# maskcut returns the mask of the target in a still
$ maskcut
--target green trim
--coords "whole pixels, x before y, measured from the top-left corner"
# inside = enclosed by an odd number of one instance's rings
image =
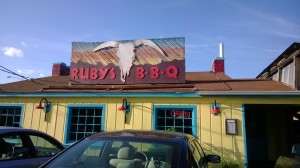
[[[24,104],[23,103],[21,104],[17,104],[13,103],[15,104],[0,104],[0,107],[5,107],[3,106],[10,107],[21,107],[21,113],[20,116],[21,114],[20,119],[19,126],[22,127],[23,122],[24,108]]]
[[[215,60],[224,60],[224,57],[215,57],[214,61]]]
[[[246,129],[246,125],[245,110],[245,104],[242,104],[242,127],[243,131],[244,147],[244,153],[245,163],[245,167],[248,168],[248,162],[247,147],[247,142]]]
[[[70,112],[71,114],[71,108],[101,108],[102,110],[101,123],[101,127],[99,131],[102,132],[104,131],[105,121],[106,105],[102,104],[67,104],[66,110],[67,109],[66,115],[66,119],[64,135],[64,145],[66,145],[68,146],[74,143],[74,142],[69,140],[70,124],[71,117]]]
[[[192,111],[192,134],[197,138],[198,138],[197,123],[197,106],[195,105],[155,105],[157,104],[153,105],[152,118],[152,130],[156,130],[157,128],[157,110],[160,109],[166,110],[167,109],[191,109]]]

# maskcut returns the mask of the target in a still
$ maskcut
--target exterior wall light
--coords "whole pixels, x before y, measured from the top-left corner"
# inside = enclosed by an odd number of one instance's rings
[[[218,105],[217,107],[216,99],[213,105],[212,103],[212,105],[211,114],[216,115],[220,114],[220,111]]]
[[[126,123],[127,114],[130,110],[130,105],[127,101],[127,99],[123,99],[122,104],[122,106],[118,108],[119,111],[123,111],[125,116],[124,119],[125,117],[124,122]]]
[[[42,98],[40,101],[38,106],[36,106],[36,109],[43,109],[43,110],[45,113],[45,122],[46,120],[46,113],[50,112],[51,108],[51,102],[48,102],[46,98]],[[42,101],[44,100],[45,101],[44,104],[44,106],[42,106]]]

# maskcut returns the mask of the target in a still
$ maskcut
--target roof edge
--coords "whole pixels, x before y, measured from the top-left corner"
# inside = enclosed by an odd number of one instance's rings
[[[97,98],[106,97],[123,97],[121,98],[128,97],[139,97],[137,98],[144,97],[156,97],[160,98],[169,97],[195,97],[199,97],[199,95],[195,92],[188,93],[184,92],[171,92],[167,93],[155,92],[150,93],[146,92],[142,93],[89,93],[91,92],[85,93],[74,93],[63,92],[59,93],[0,93],[0,98],[5,97],[33,97],[31,98],[38,97],[85,97],[99,97]]]
[[[254,96],[258,96],[275,97],[300,97],[300,92],[296,91],[260,91],[262,92],[254,91],[220,91],[216,92],[198,92],[198,95],[201,97],[219,96]]]

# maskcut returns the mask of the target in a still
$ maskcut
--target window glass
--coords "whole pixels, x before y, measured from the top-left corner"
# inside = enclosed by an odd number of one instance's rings
[[[186,167],[194,168],[198,168],[198,166],[197,162],[196,162],[194,157],[193,154],[194,149],[190,147],[189,151],[188,149],[189,152],[187,154],[187,158],[186,163],[187,163]]]
[[[19,106],[0,106],[0,126],[7,126],[16,127],[20,127],[21,117],[21,107]]]
[[[67,143],[74,142],[79,140],[85,137],[90,135],[101,131],[102,123],[103,112],[103,108],[99,107],[94,108],[72,107],[70,109],[69,123],[70,123],[68,132],[68,136]]]
[[[29,136],[32,142],[35,147],[37,156],[40,157],[46,157],[53,156],[61,151],[60,150],[57,146],[56,146],[53,144],[48,140],[42,137],[34,135],[31,135]]]
[[[204,157],[205,155],[202,148],[200,144],[197,140],[193,140],[195,145],[199,152],[201,157]]]
[[[87,147],[85,151],[82,153],[86,156],[100,156],[100,155],[105,144],[104,141],[100,141],[96,142]]]
[[[201,158],[201,157],[199,152],[194,142],[193,141],[189,141],[189,148],[194,159],[197,164],[200,160]]]
[[[197,165],[200,164],[199,167],[205,167],[207,163],[206,162],[204,158],[205,155],[198,141],[196,140],[191,140],[193,141],[189,141],[189,148],[191,152],[192,156],[193,159],[195,163],[192,163],[194,164],[196,163]]]
[[[179,145],[177,144],[169,143],[158,141],[149,140],[137,141],[133,138],[121,140],[123,139],[118,138],[118,140],[108,139],[107,140],[94,138],[92,139],[87,139],[69,149],[69,151],[57,157],[55,162],[50,163],[47,167],[114,167],[118,167],[125,164],[129,167],[169,167],[177,167],[178,160],[179,154]]]
[[[193,134],[193,130],[192,123],[193,119],[192,115],[193,113],[193,108],[157,108],[156,113],[156,129],[161,130],[166,130],[173,131],[182,132],[190,134]]]
[[[0,160],[11,160],[29,158],[31,157],[29,148],[25,146],[20,136],[18,135],[7,135],[0,137]]]

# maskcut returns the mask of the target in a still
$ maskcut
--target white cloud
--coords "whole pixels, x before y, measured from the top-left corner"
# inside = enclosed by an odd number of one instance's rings
[[[283,37],[296,39],[300,39],[300,36],[295,33],[292,33],[281,31],[270,30],[267,32],[272,33],[279,36]]]
[[[27,46],[27,45],[23,40],[21,43],[22,46]]]
[[[20,74],[30,75],[34,73],[34,71],[32,70],[18,70],[16,71]]]
[[[43,74],[38,75],[41,77],[45,77],[45,75]]]
[[[6,47],[2,49],[3,53],[7,56],[14,57],[23,57],[24,55],[22,50],[12,47]]]
[[[275,13],[271,13],[266,11],[260,11],[256,9],[252,9],[245,6],[237,5],[233,5],[243,13],[247,13],[254,17],[253,21],[243,22],[244,24],[249,23],[245,25],[252,28],[257,28],[261,31],[272,34],[277,36],[295,39],[299,39],[299,31],[300,25],[295,20],[291,20]]]
[[[209,44],[186,44],[186,48],[195,49],[201,48],[205,48],[209,47]]]

